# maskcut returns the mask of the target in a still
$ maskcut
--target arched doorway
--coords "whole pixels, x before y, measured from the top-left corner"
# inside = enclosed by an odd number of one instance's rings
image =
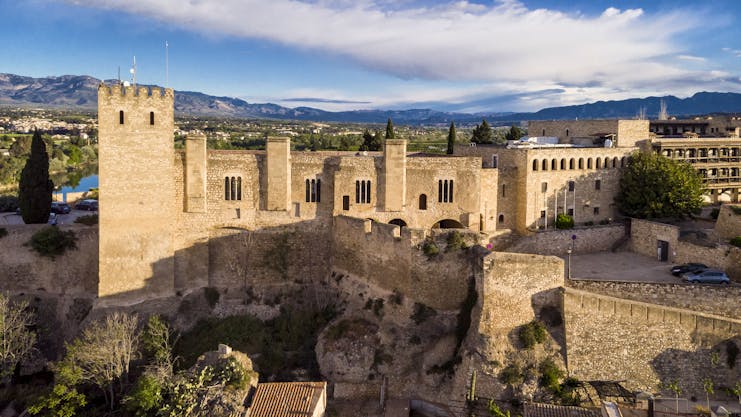
[[[406,227],[407,225],[407,224],[404,220],[400,219],[394,219],[390,221],[389,220],[389,224],[396,225],[402,227]]]
[[[443,219],[433,224],[432,228],[435,229],[464,229],[465,227],[458,221],[451,219]]]

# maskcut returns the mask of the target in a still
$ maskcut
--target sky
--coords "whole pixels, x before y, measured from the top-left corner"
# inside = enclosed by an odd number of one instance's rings
[[[477,112],[535,111],[541,108],[638,97],[672,95],[686,97],[700,91],[741,92],[741,25],[734,24],[741,16],[741,0],[671,0],[641,1],[567,0],[489,0],[485,1],[403,0],[0,0],[0,14],[6,18],[0,28],[0,72],[39,77],[71,74],[116,79],[119,67],[124,80],[136,55],[137,81],[221,96],[237,97],[252,103],[272,102],[290,107],[307,106],[330,110],[429,108],[442,111]]]

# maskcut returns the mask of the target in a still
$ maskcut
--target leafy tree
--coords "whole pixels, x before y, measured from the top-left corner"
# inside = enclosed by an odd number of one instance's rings
[[[29,310],[27,302],[23,301],[15,302],[11,302],[7,295],[0,293],[0,382],[8,382],[18,364],[29,356],[33,350],[36,340],[36,333],[29,329],[35,322],[35,315]]]
[[[14,157],[24,157],[28,155],[31,150],[32,144],[32,139],[27,136],[21,136],[16,138],[15,142],[10,146],[9,153]],[[36,135],[34,133],[34,138]]]
[[[395,135],[393,125],[391,118],[388,118],[387,124],[386,128],[385,139],[394,139]]]
[[[505,138],[507,141],[514,140],[519,140],[525,134],[523,130],[518,127],[514,125],[512,125],[508,132],[505,134]]]
[[[163,319],[159,315],[154,315],[149,318],[145,327],[142,333],[142,346],[145,354],[150,359],[151,367],[158,375],[164,378],[172,376],[174,367],[173,348],[175,342],[174,337],[174,333]]]
[[[456,139],[456,132],[454,122],[451,122],[448,134],[447,143],[447,154],[453,154],[454,150],[454,146]]]
[[[654,153],[639,152],[633,155],[632,160],[621,177],[618,194],[615,199],[621,212],[627,216],[639,218],[652,218],[675,217],[680,218],[701,208],[704,189],[701,177],[693,167],[687,163],[676,161]]]
[[[88,403],[85,395],[77,391],[76,386],[81,381],[81,374],[80,369],[76,367],[68,361],[64,360],[53,366],[55,377],[55,383],[51,391],[47,394],[41,397],[27,409],[31,415],[40,415],[54,417],[74,417],[78,415],[78,410],[84,407]]]
[[[33,136],[31,148],[31,153],[22,171],[19,186],[19,205],[22,217],[26,224],[45,224],[50,216],[53,184],[49,177],[49,160],[45,144],[41,137],[40,133],[36,131]]]
[[[67,150],[67,153],[69,157],[69,158],[68,162],[73,165],[77,165],[81,163],[83,158],[82,152],[79,147],[72,145],[71,144]]]
[[[472,135],[471,142],[479,144],[488,144],[492,143],[492,130],[489,125],[485,119],[483,119],[481,124],[476,126],[473,130]]]
[[[703,388],[706,394],[706,402],[708,411],[710,411],[709,399],[709,395],[714,394],[714,385],[713,381],[709,378],[705,378],[702,382],[703,382]]]
[[[137,331],[138,321],[137,316],[117,312],[107,316],[104,320],[95,322],[85,328],[80,336],[67,346],[67,352],[63,361],[78,372],[80,382],[90,382],[102,389],[107,402],[113,408],[115,401],[114,382],[119,381],[121,388],[128,377],[130,362],[137,357],[139,341],[139,335]]]
[[[679,385],[677,380],[672,381],[665,386],[675,394],[676,408],[676,412],[678,415],[679,411],[679,403],[678,398],[680,394],[681,396],[682,391],[680,386]]]
[[[360,151],[379,151],[381,148],[381,141],[380,132],[376,131],[375,135],[371,134],[371,133],[367,128],[362,135],[363,142],[359,148]]]

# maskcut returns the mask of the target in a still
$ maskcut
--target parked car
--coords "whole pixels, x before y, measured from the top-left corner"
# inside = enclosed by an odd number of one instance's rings
[[[75,205],[75,209],[80,210],[93,211],[97,211],[98,209],[98,200],[88,199],[80,201]]]
[[[66,214],[70,213],[71,209],[69,205],[63,202],[52,202],[51,205],[51,212],[57,214]]]
[[[682,276],[684,280],[694,284],[699,283],[707,283],[730,284],[730,279],[723,271],[711,269],[707,269],[705,270],[693,273],[687,273]]]
[[[702,271],[709,268],[705,265],[700,263],[686,263],[688,264],[677,265],[672,267],[671,270],[672,275],[677,276],[687,273],[693,273]]]

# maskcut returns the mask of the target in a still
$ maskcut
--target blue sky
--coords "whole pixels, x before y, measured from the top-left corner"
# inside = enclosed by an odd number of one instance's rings
[[[169,86],[180,89],[242,98],[251,102],[273,102],[291,107],[304,105],[331,110],[378,108],[428,108],[457,111],[532,111],[545,107],[614,99],[672,94],[682,97],[701,91],[741,91],[741,26],[733,24],[741,17],[741,2],[735,0],[713,1],[547,1],[291,0],[0,0],[0,10],[6,18],[0,30],[3,47],[0,72],[34,76],[85,74],[101,78],[115,78],[119,65],[125,78],[133,56],[137,56],[138,82],[165,84],[165,40],[169,41]]]

